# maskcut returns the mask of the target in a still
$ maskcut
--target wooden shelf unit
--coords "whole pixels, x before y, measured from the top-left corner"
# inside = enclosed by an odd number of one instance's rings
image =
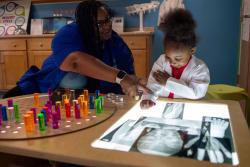
[[[20,78],[27,70],[30,66],[35,65],[41,68],[43,62],[51,53],[51,43],[54,35],[45,35],[37,36],[25,35],[23,36],[1,37],[0,40],[0,91],[4,91],[9,89],[15,86],[17,82]],[[136,74],[137,76],[146,78],[149,74],[150,70],[150,60],[153,30],[151,27],[144,32],[132,31],[120,33],[121,36],[127,44],[131,50],[134,58],[134,63]]]

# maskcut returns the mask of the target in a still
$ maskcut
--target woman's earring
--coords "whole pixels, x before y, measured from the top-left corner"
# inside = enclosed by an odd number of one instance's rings
[[[192,48],[191,51],[192,56],[194,53],[195,55],[196,49],[196,48]]]

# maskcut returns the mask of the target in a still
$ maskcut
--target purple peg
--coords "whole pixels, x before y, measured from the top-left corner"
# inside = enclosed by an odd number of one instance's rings
[[[52,125],[53,129],[58,129],[59,128],[58,119],[58,114],[56,112],[52,112]]]
[[[57,112],[58,120],[61,120],[61,116],[60,105],[56,105],[55,108],[56,114]]]
[[[80,119],[81,118],[80,113],[80,105],[79,104],[75,104],[75,117],[76,119]]]
[[[34,122],[36,125],[37,121],[37,115],[36,108],[32,108],[29,110],[33,111],[34,118]]]
[[[8,107],[13,107],[13,99],[9,99],[7,100],[8,104]]]

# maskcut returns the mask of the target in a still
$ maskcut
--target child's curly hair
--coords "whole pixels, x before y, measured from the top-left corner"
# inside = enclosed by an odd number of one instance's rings
[[[172,42],[177,43],[185,47],[193,48],[196,46],[197,42],[197,37],[195,33],[196,23],[192,16],[192,15],[188,10],[182,9],[174,9],[167,14],[163,22],[161,23],[159,28],[165,32],[164,45],[165,47],[167,43],[168,42]]]

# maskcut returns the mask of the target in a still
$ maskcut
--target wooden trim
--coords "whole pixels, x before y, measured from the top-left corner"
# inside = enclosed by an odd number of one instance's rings
[[[8,36],[0,37],[0,39],[12,39],[15,38],[13,39],[20,38],[40,38],[53,37],[56,35],[54,34],[44,34],[42,35],[14,35]]]
[[[0,52],[0,90],[4,89],[4,79],[3,75],[4,75],[1,71],[3,71],[4,61],[2,53]]]
[[[250,58],[250,41],[247,42],[248,46],[248,67],[247,71],[248,71],[247,81],[248,85],[247,83],[247,91],[249,96],[250,94],[250,60],[249,62]],[[250,36],[249,37],[250,39]]]
[[[5,64],[4,61],[5,62],[4,58],[5,60],[3,52],[1,52],[1,56],[3,56],[1,58],[3,62],[2,65],[1,63],[1,68],[2,76],[1,77],[2,81],[2,85],[5,90],[6,88],[6,84],[7,86],[6,82],[6,78],[5,74],[6,76]]]
[[[248,49],[249,42],[243,41],[242,39],[241,44],[241,50],[240,65],[240,69],[239,82],[239,86],[245,89],[246,89],[250,88],[248,86],[248,78],[250,78],[249,75],[249,47]]]
[[[79,0],[31,0],[32,4],[41,3],[53,3],[66,2],[82,2]]]
[[[154,28],[152,27],[144,27],[145,31],[138,31],[138,28],[128,28],[124,30],[126,31],[122,32],[118,33],[118,34],[123,36],[132,35],[153,35],[154,31]],[[56,35],[54,34],[45,34],[41,35],[16,35],[8,36],[0,37],[0,39],[17,38],[40,38],[53,37]]]
[[[31,0],[31,1],[33,4],[36,3],[34,4],[39,3],[53,3],[68,2],[80,2],[83,0]],[[99,0],[102,1],[104,0]]]
[[[1,53],[0,51],[0,64],[4,64],[4,59],[2,54]]]

